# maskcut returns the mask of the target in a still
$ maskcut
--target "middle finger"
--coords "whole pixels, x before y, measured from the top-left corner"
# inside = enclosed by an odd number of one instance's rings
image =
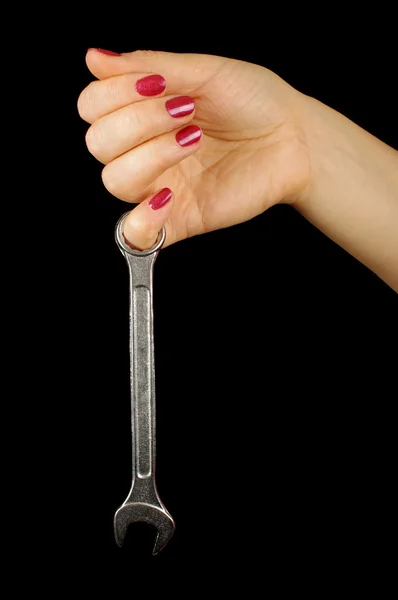
[[[89,150],[102,164],[107,164],[119,156],[148,140],[173,130],[188,122],[193,118],[195,109],[194,100],[188,96],[168,96],[135,103],[120,109],[97,120],[88,130],[86,136],[86,142]]]

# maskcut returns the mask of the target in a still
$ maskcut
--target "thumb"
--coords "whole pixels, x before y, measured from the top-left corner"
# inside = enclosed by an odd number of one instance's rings
[[[154,73],[162,75],[166,80],[169,87],[180,89],[183,82],[185,91],[191,91],[207,82],[221,66],[228,60],[217,56],[196,54],[163,52],[159,51],[136,51],[129,53],[118,54],[102,49],[91,48],[87,51],[86,63],[92,74],[99,79],[103,79],[131,72],[138,73]]]
[[[169,188],[163,188],[153,196],[145,200],[132,210],[128,215],[124,221],[123,235],[127,243],[135,249],[144,250],[151,248],[155,243],[159,232],[166,222],[172,211],[174,202],[172,193]],[[167,235],[167,226],[166,228],[166,240],[165,245],[170,242]]]

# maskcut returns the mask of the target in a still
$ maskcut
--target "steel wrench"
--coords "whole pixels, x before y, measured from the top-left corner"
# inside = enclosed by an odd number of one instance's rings
[[[132,456],[132,484],[128,497],[116,512],[114,519],[114,532],[117,545],[122,546],[129,524],[143,520],[154,526],[158,532],[153,551],[154,555],[162,550],[174,533],[175,523],[161,501],[157,491],[155,477],[156,444],[155,433],[155,384],[153,318],[153,269],[155,261],[165,239],[165,228],[162,229],[155,244],[151,249],[143,251],[133,250],[125,241],[123,234],[123,222],[128,213],[124,213],[115,227],[115,239],[128,264],[130,279],[130,380],[131,402]]]

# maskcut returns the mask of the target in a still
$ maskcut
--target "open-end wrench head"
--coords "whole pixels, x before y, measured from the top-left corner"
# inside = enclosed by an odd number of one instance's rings
[[[125,504],[120,507],[115,514],[114,521],[114,530],[116,542],[119,546],[122,546],[126,535],[128,526],[133,523],[138,522],[146,522],[154,526],[158,531],[153,551],[154,556],[163,549],[171,538],[175,529],[175,525],[173,519],[166,510],[146,503],[135,502]]]

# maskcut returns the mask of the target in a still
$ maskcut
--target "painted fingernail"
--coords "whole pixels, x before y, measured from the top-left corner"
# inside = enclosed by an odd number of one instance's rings
[[[166,104],[165,104],[167,112],[174,118],[178,118],[186,116],[190,114],[194,111],[195,106],[194,101],[191,97],[187,96],[181,96],[167,100]]]
[[[103,54],[111,56],[121,56],[121,54],[108,50],[100,48],[96,48],[97,51]]]
[[[190,125],[176,133],[176,140],[180,146],[185,147],[198,142],[201,137],[202,133],[201,129],[196,125]]]
[[[150,75],[140,79],[136,83],[136,89],[139,94],[143,96],[155,96],[161,94],[165,90],[166,86],[166,82],[164,78],[160,75]]]
[[[170,189],[168,188],[164,188],[161,190],[150,200],[149,205],[153,210],[157,210],[161,208],[167,204],[171,199],[172,197],[172,193]]]

